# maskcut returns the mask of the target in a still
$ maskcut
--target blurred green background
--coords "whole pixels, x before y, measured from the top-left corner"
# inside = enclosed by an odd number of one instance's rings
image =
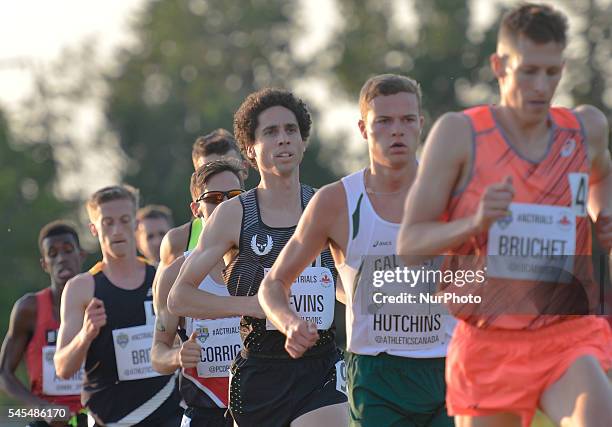
[[[21,294],[48,286],[48,278],[38,267],[37,231],[44,223],[57,218],[70,218],[81,224],[84,243],[93,252],[84,267],[94,264],[97,248],[86,232],[82,204],[97,182],[107,184],[110,176],[140,188],[142,203],[162,203],[173,209],[176,223],[188,221],[188,180],[192,170],[190,151],[195,138],[220,126],[231,130],[233,113],[247,94],[263,86],[280,86],[294,90],[310,104],[315,129],[301,171],[302,181],[318,187],[365,163],[365,143],[359,143],[356,124],[358,91],[370,75],[388,72],[410,75],[422,84],[427,128],[442,113],[496,100],[496,86],[488,67],[488,55],[494,51],[495,27],[501,13],[515,1],[440,0],[422,1],[335,0],[333,9],[316,11],[321,21],[328,21],[326,42],[317,48],[303,35],[316,33],[318,17],[307,16],[305,0],[169,0],[147,1],[131,19],[132,41],[116,50],[111,65],[97,59],[96,40],[87,40],[77,48],[64,52],[49,68],[32,70],[35,85],[15,115],[0,110],[0,228],[1,255],[0,332],[5,334],[12,305]],[[611,25],[612,11],[610,0],[561,0],[550,2],[569,13],[571,26],[568,64],[557,101],[563,105],[594,104],[609,116],[612,103]],[[65,131],[74,125],[75,117],[93,103],[101,108],[103,125],[84,141]],[[257,183],[256,172],[251,172],[249,187]]]

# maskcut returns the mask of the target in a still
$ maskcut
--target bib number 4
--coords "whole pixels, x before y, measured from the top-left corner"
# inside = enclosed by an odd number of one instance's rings
[[[584,173],[570,173],[568,176],[572,199],[571,206],[576,216],[583,217],[587,215],[588,186],[588,174]]]

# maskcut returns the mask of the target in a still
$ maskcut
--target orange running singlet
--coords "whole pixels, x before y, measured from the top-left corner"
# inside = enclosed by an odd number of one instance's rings
[[[521,257],[530,261],[557,255],[586,255],[572,260],[574,277],[582,278],[577,288],[591,282],[592,274],[590,259],[591,249],[591,235],[589,219],[586,212],[589,166],[584,131],[577,117],[570,109],[552,107],[548,118],[551,122],[549,144],[543,157],[537,161],[526,159],[511,144],[496,121],[494,112],[490,106],[480,106],[463,111],[470,123],[473,133],[473,155],[468,182],[453,193],[443,217],[449,221],[475,214],[482,195],[490,184],[503,182],[506,176],[511,176],[515,194],[508,217],[497,221],[488,232],[473,237],[451,252],[456,255],[468,255],[472,257],[471,263],[482,268],[487,265],[487,276],[503,284],[505,292],[524,292],[525,287],[515,286],[518,281],[534,284],[535,279],[523,270],[520,274],[506,266],[494,269],[493,262],[499,263],[500,255]],[[532,329],[537,324],[532,316],[530,320],[514,321],[502,326],[502,322],[495,325],[517,329]],[[504,306],[504,296],[496,295],[499,310],[493,314],[512,314]],[[593,292],[589,284],[588,296],[582,298],[587,302],[582,306],[593,308]],[[485,327],[481,317],[470,319],[465,316],[459,316],[472,323]],[[539,285],[540,301],[546,298],[544,287]],[[549,314],[570,314],[562,309]],[[548,324],[553,319],[538,319]],[[568,299],[568,293],[560,298]]]

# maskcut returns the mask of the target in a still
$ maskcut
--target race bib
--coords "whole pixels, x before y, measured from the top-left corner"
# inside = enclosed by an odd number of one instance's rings
[[[333,322],[335,302],[335,289],[333,277],[329,269],[325,267],[307,267],[294,282],[291,287],[290,296],[290,306],[303,320],[316,324],[318,330],[326,330],[330,328]],[[266,330],[278,330],[270,321],[266,319]],[[269,269],[264,269],[264,276],[268,273]]]
[[[84,376],[84,371],[82,366],[69,380],[64,380],[58,377],[56,373],[53,359],[55,351],[55,346],[43,346],[42,351],[43,390],[43,394],[53,396],[80,395]]]
[[[340,360],[335,364],[336,374],[336,387],[337,391],[341,392],[347,395],[347,375],[346,364],[344,360]]]
[[[571,281],[576,240],[576,216],[571,208],[545,205],[513,203],[509,206],[510,214],[494,223],[489,230],[488,239],[487,276],[491,277],[521,280],[566,283]]]
[[[201,354],[200,361],[197,365],[197,372],[199,377],[207,378],[216,377],[228,377],[230,366],[236,355],[240,350],[242,346],[240,335],[240,320],[236,317],[231,318],[213,319],[193,319],[189,336],[193,330],[198,334],[196,339],[201,348]]]
[[[588,188],[589,175],[586,173],[569,173],[568,176],[572,198],[571,204],[574,214],[579,217],[585,217],[587,214]]]
[[[153,301],[144,301],[144,307],[146,320],[146,324],[149,325],[153,325],[155,322],[155,314],[154,310]]]
[[[435,294],[437,286],[437,278],[430,273],[436,271],[441,263],[441,258],[436,258],[417,266],[407,267],[398,256],[389,254],[365,256],[359,269],[361,272],[356,289],[358,309],[363,316],[359,322],[367,322],[367,338],[368,346],[383,352],[390,350],[399,351],[411,351],[428,349],[444,344],[447,337],[445,322],[448,312],[446,307],[432,298]]]
[[[129,381],[159,376],[161,375],[152,368],[150,354],[153,338],[153,329],[151,325],[143,325],[139,326],[112,330],[118,377],[120,381]]]

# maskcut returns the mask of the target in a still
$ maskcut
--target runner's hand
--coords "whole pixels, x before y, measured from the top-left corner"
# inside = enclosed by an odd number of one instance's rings
[[[612,248],[612,212],[607,209],[602,210],[597,217],[595,224],[595,228],[597,237],[603,249],[608,253]]]
[[[510,203],[511,203],[515,193],[511,176],[506,176],[504,181],[490,185],[487,187],[482,195],[474,218],[476,226],[479,232],[486,232],[495,221],[501,218],[508,216]]]
[[[197,332],[193,331],[191,335],[188,340],[182,343],[181,348],[179,352],[179,363],[182,368],[195,368],[200,360],[201,349],[196,340],[197,338]]]
[[[85,338],[90,342],[96,338],[101,328],[106,325],[107,319],[103,301],[94,297],[89,303],[85,310],[82,330],[85,335]]]
[[[287,328],[285,348],[291,357],[296,358],[300,357],[311,347],[315,344],[319,337],[316,326],[313,323],[307,322],[301,319],[296,319],[296,321]]]

